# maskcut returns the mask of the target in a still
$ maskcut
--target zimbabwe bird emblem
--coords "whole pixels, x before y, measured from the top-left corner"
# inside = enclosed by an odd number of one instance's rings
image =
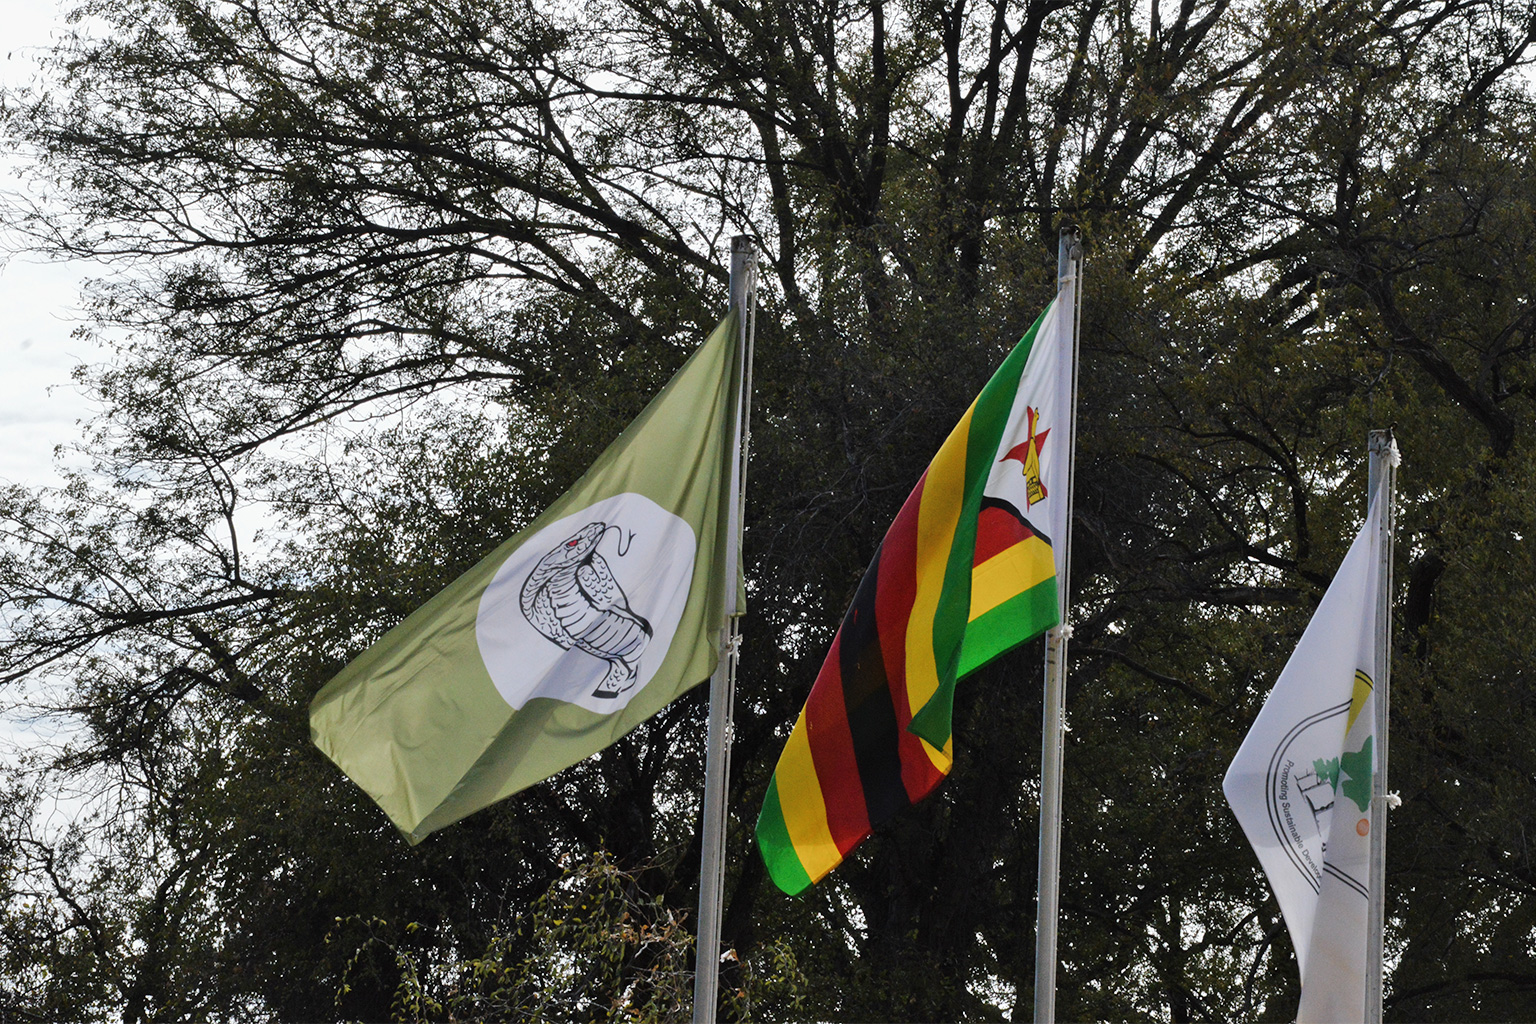
[[[1045,499],[1048,493],[1041,476],[1040,459],[1050,428],[1037,432],[1040,416],[1039,410],[1026,406],[1028,437],[1024,442],[1013,447],[1000,461],[1016,460],[1022,464],[1022,471],[1026,484],[1026,510]]]
[[[598,547],[610,529],[621,534],[616,556],[624,557],[635,534],[623,538],[620,526],[592,521],[539,559],[519,592],[522,614],[539,633],[565,650],[576,649],[610,663],[606,674],[590,696],[613,699],[635,685],[640,657],[654,633],[651,623],[630,608],[628,599]]]

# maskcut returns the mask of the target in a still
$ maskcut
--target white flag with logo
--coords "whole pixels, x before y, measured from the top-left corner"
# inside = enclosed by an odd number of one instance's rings
[[[1373,683],[1382,494],[1376,494],[1365,522],[1225,776],[1223,791],[1261,863],[1283,913],[1298,959],[1302,987],[1298,1023],[1361,1021],[1365,1012],[1369,867],[1374,730]]]

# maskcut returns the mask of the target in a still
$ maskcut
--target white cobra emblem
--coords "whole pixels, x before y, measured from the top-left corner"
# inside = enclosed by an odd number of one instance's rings
[[[591,696],[612,699],[635,685],[639,659],[654,631],[648,621],[630,608],[627,597],[597,547],[608,530],[620,528],[601,522],[590,523],[539,560],[525,582],[519,595],[522,612],[537,631],[564,649],[576,649],[608,662],[608,671]],[[627,543],[617,550],[621,558],[627,551]]]

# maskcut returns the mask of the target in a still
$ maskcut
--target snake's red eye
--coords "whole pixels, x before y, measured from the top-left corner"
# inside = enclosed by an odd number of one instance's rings
[[[569,548],[573,548],[578,545],[578,540],[574,539],[568,541],[566,547]]]

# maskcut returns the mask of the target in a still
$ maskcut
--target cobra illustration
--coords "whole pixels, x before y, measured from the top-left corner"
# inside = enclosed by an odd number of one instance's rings
[[[610,699],[632,687],[637,679],[639,659],[654,632],[649,622],[630,608],[627,597],[597,548],[606,532],[620,527],[593,521],[541,558],[525,581],[519,597],[523,614],[539,633],[566,650],[577,649],[610,663],[606,674],[591,696]],[[621,558],[627,551],[627,543],[617,551]]]

